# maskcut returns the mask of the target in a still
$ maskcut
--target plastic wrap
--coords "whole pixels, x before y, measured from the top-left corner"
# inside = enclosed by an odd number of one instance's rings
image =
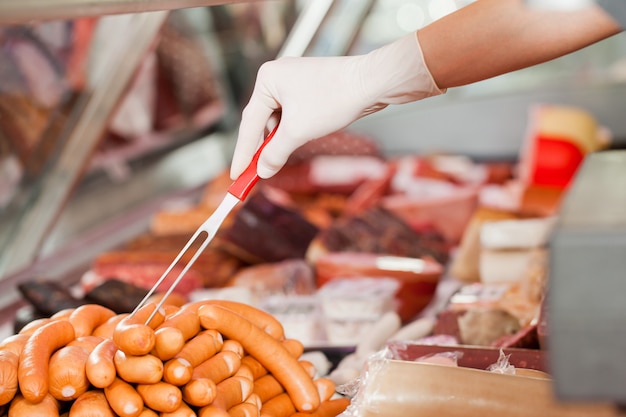
[[[617,409],[607,404],[559,403],[554,399],[551,380],[542,375],[532,373],[524,374],[512,374],[492,372],[488,370],[396,359],[391,349],[386,348],[371,356],[365,365],[360,376],[349,383],[338,387],[338,391],[351,398],[351,403],[339,417],[359,417],[382,416],[386,417],[425,416],[465,417],[500,416],[520,417],[525,416],[562,417],[579,416],[593,417],[619,415]],[[503,354],[508,367],[507,356]]]

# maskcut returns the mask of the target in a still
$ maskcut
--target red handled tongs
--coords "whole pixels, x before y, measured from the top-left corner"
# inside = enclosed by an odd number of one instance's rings
[[[149,323],[203,251],[215,236],[220,226],[228,215],[237,204],[245,199],[255,184],[259,181],[260,177],[257,174],[257,167],[259,156],[264,147],[273,137],[278,127],[278,124],[266,138],[253,157],[251,162],[243,173],[230,185],[224,198],[213,214],[199,227],[163,274],[129,316],[134,315],[147,301],[166,278],[194,242],[199,238],[202,233],[206,233],[206,237],[189,261],[165,293],[145,324]]]

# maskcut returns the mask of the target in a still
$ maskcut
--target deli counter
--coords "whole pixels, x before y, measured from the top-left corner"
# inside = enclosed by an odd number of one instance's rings
[[[165,293],[173,276],[148,293],[198,227],[215,211],[231,182],[227,174],[240,116],[262,62],[282,56],[321,56],[364,53],[440,17],[468,2],[325,0],[226,1],[222,0],[135,1],[0,0],[0,310],[1,314],[0,361],[22,360],[37,339],[47,339],[49,388],[28,388],[28,377],[17,372],[14,387],[0,390],[0,415],[11,415],[20,409],[71,416],[91,401],[112,415],[234,415],[302,416],[488,415],[621,416],[626,369],[618,364],[623,345],[619,321],[626,313],[620,303],[624,216],[614,208],[623,206],[626,87],[626,40],[620,35],[554,61],[464,87],[421,102],[391,107],[301,147],[275,177],[263,181],[236,207],[172,292]],[[109,379],[91,373],[90,359],[107,347],[116,361]],[[230,373],[217,376],[215,359],[229,361]],[[178,274],[193,255],[190,251],[173,270]],[[82,369],[62,364],[69,352]],[[146,300],[160,310],[133,309]],[[67,372],[66,386],[52,375]],[[122,386],[134,395],[123,401]],[[132,373],[149,365],[154,372]],[[116,323],[133,324],[136,333]]]

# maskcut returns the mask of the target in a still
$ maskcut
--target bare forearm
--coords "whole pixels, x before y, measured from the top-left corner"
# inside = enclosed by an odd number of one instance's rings
[[[417,32],[426,62],[438,86],[443,89],[468,84],[547,61],[569,53],[611,36],[621,31],[620,26],[600,8],[596,6],[576,11],[552,11],[529,9],[522,0],[479,0],[431,24]]]

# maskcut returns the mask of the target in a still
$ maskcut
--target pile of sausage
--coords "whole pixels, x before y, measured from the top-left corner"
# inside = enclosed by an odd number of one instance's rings
[[[62,311],[50,317],[33,321],[17,333],[0,342],[0,403],[9,417],[67,416],[76,417],[200,416],[248,417],[253,416],[281,417],[296,416],[324,417],[339,415],[349,404],[349,400],[335,395],[335,385],[331,380],[317,375],[313,364],[300,358],[304,348],[298,340],[285,338],[282,326],[274,317],[250,305],[229,301],[210,300],[179,305],[167,304],[155,312],[156,302],[149,302],[134,314],[118,314],[98,304],[90,304]]]

